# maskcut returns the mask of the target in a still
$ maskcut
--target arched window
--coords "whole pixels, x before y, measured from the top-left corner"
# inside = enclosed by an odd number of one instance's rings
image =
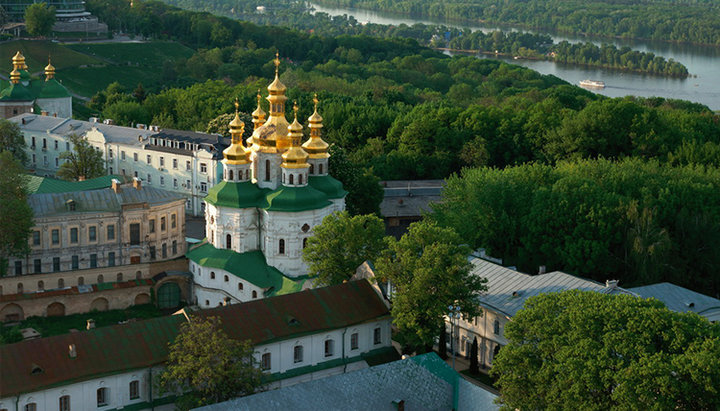
[[[299,174],[298,179],[298,184],[301,185],[303,184],[303,175],[301,174]]]
[[[60,278],[59,280],[58,278],[58,288],[64,288],[64,279]]]
[[[230,181],[234,181],[234,174],[233,170],[229,170],[229,179]]]
[[[255,291],[252,291],[252,297],[253,299],[257,298],[257,291],[253,290]]]
[[[312,164],[310,164],[310,166],[309,170],[310,174],[314,174],[314,165]]]
[[[102,274],[100,275],[98,275],[97,279],[97,283],[100,284],[102,284],[104,282],[104,278]]]
[[[228,275],[225,275],[224,277],[224,281],[227,282],[229,282],[229,278]]]
[[[78,286],[80,286],[84,285],[84,277],[80,276],[77,281]]]
[[[139,382],[138,380],[134,380],[129,383],[129,396],[130,400],[138,399],[140,397],[139,386]]]
[[[284,239],[280,239],[279,242],[279,254],[285,254],[285,241]]]
[[[23,293],[23,285],[22,283],[18,283],[17,288],[17,293],[19,294]]]
[[[209,300],[205,300],[205,305],[208,306],[210,305]]]
[[[294,184],[294,176],[295,175],[291,174],[289,176],[289,184],[292,185]]]
[[[246,169],[245,172],[245,178],[246,180],[249,179],[249,169]]]
[[[59,411],[70,411],[71,408],[70,397],[69,395],[64,395],[59,398]]]
[[[211,279],[215,279],[215,275],[214,271],[212,272],[211,273]]]
[[[103,387],[98,389],[97,390],[97,406],[100,407],[108,405],[109,398],[108,393],[108,389]]]
[[[493,330],[495,335],[499,335],[500,333],[500,322],[497,320],[495,320],[493,324]]]
[[[323,172],[323,164],[319,164],[319,174],[322,174]]]
[[[296,345],[294,348],[294,363],[299,363],[303,361],[303,346],[301,345]]]
[[[242,291],[244,287],[242,282],[239,282],[238,285],[238,290],[241,291]]]
[[[230,234],[227,234],[226,237],[226,248],[228,249],[232,249],[232,238]]]
[[[116,277],[118,279],[115,281],[119,282],[123,282],[123,273],[118,273]]]
[[[267,160],[265,162],[265,181],[270,181],[270,162],[271,161]]]
[[[142,275],[141,271],[137,271],[136,274],[136,279],[139,280],[141,279],[141,275]]]
[[[38,289],[39,291],[43,291],[44,289],[44,283],[41,279],[41,281],[38,281]]]

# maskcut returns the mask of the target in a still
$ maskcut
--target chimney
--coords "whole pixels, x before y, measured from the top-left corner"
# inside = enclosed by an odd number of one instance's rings
[[[47,112],[49,111],[43,110],[41,112],[41,116],[48,116],[49,113]]]
[[[140,189],[141,191],[141,180],[137,177],[133,177],[133,187],[139,191]]]
[[[87,330],[94,329],[95,327],[95,320],[93,319],[88,319],[86,328]]]
[[[540,265],[542,266],[539,266],[538,274],[545,274],[546,272],[546,266],[544,265]]]
[[[55,112],[54,114],[53,112],[53,117],[57,117],[57,112]]]
[[[112,179],[112,190],[116,193],[121,193],[120,182],[118,179]]]
[[[138,123],[136,126],[137,129],[144,130],[146,127],[146,125],[144,124]]]
[[[69,357],[72,358],[76,358],[77,356],[77,352],[75,344],[70,344],[68,348],[69,348]]]
[[[617,288],[618,284],[618,280],[606,280],[606,287],[612,289],[613,289]]]
[[[396,399],[397,400],[393,400],[392,403],[396,408],[399,411],[404,411],[404,400]]]
[[[79,175],[81,176],[78,176],[78,181],[85,181],[86,179],[87,178],[83,175]]]

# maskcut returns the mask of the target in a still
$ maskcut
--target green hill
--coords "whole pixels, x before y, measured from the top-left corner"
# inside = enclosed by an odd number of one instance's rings
[[[42,41],[20,40],[0,44],[0,69],[6,76],[12,69],[11,60],[18,50],[25,56],[27,64],[31,73],[42,72],[48,61],[48,56],[51,57],[53,66],[57,69],[87,65],[99,64],[102,62],[91,56],[73,50],[60,44],[49,41]]]

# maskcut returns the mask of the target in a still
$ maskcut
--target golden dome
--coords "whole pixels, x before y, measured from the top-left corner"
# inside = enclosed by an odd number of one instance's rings
[[[315,109],[313,114],[308,119],[310,131],[310,138],[302,146],[304,150],[308,153],[310,158],[328,158],[329,154],[327,153],[329,145],[321,138],[320,132],[323,127],[322,122],[322,118],[318,113],[317,108],[319,101],[316,93],[313,100],[314,101]]]
[[[56,68],[51,64],[50,59],[48,61],[48,64],[44,69],[46,77],[46,81],[50,79],[54,78]]]
[[[279,81],[278,74],[278,69],[280,62],[277,52],[275,61],[276,71],[275,79],[272,84],[268,86],[269,94],[267,98],[270,104],[270,116],[262,125],[255,129],[252,136],[253,150],[274,153],[283,151],[289,147],[288,130],[289,125],[285,116],[285,102],[287,98],[285,94],[286,87]]]
[[[20,83],[19,82],[21,73],[20,72],[16,67],[11,71],[10,76],[11,83],[16,84]]]
[[[279,80],[279,64],[280,66],[279,54],[280,53],[276,52],[276,57],[274,61],[275,67],[276,67],[275,72],[275,76],[274,80],[268,87],[268,91],[272,94],[276,93],[278,94],[282,93],[283,95],[286,90],[286,86]]]
[[[19,64],[23,64],[23,66],[25,62],[25,58],[20,51],[17,51],[16,55],[12,57],[12,61],[14,65]]]
[[[266,116],[266,112],[261,108],[261,98],[260,90],[258,90],[257,97],[257,106],[256,110],[252,114],[253,119],[252,121],[254,125],[254,130],[255,130],[264,124]]]
[[[250,153],[248,149],[245,148],[242,142],[242,137],[245,125],[243,121],[240,119],[238,110],[239,108],[239,104],[236,98],[235,105],[235,118],[229,123],[229,128],[231,135],[231,145],[223,151],[224,159],[223,163],[227,164],[238,165],[250,163],[249,157]]]
[[[284,153],[282,155],[283,162],[281,167],[290,168],[305,168],[310,166],[307,163],[308,155],[300,146],[300,141],[302,137],[302,126],[297,119],[297,113],[298,109],[297,104],[294,104],[293,110],[295,111],[295,117],[293,123],[288,128],[288,138],[290,141],[290,148]]]

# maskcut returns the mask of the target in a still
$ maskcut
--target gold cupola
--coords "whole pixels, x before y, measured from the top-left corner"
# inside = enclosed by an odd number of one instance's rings
[[[21,73],[20,72],[17,68],[15,68],[11,71],[10,75],[10,79],[12,84],[18,84],[20,80]]]
[[[231,136],[231,145],[223,151],[224,159],[224,164],[238,165],[250,163],[249,157],[250,153],[244,146],[242,140],[245,125],[239,116],[239,103],[236,98],[235,105],[235,118],[229,123],[229,128]]]
[[[256,130],[260,127],[265,123],[266,113],[261,107],[261,101],[262,97],[259,89],[258,88],[257,97],[257,106],[256,110],[252,114],[253,119],[252,121],[254,125],[254,130]]]
[[[17,51],[16,55],[12,57],[12,61],[14,69],[21,70],[27,69],[27,67],[25,63],[25,58],[20,51]]]
[[[279,54],[277,53],[274,61],[275,67],[275,76],[274,80],[268,87],[269,94],[267,98],[270,104],[270,114],[267,120],[262,125],[255,129],[252,136],[253,150],[274,153],[282,152],[289,147],[289,142],[287,137],[289,125],[285,116],[286,87],[279,79],[279,67],[280,63]]]
[[[282,154],[283,164],[282,162],[282,167],[289,168],[306,168],[310,166],[307,164],[308,155],[299,144],[303,136],[302,129],[303,131],[302,125],[298,122],[297,117],[298,107],[296,102],[293,107],[294,113],[294,120],[288,128],[288,139],[290,143],[290,146],[286,152]]]
[[[310,138],[301,147],[309,154],[309,158],[319,159],[329,157],[328,150],[329,145],[321,138],[321,129],[324,127],[322,123],[323,119],[318,113],[317,109],[319,101],[316,93],[313,100],[314,104],[314,112],[308,119],[310,131]]]
[[[44,79],[47,81],[54,78],[56,68],[51,64],[50,58],[48,58],[48,64],[44,69],[46,78]]]

